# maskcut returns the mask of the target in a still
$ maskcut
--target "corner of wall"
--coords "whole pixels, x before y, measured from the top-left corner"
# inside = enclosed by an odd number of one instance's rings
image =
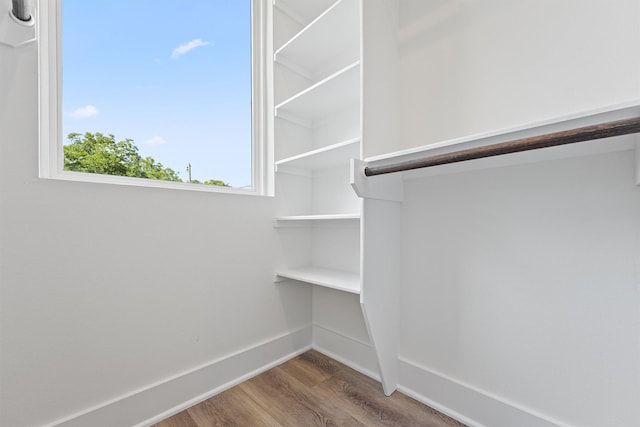
[[[311,345],[311,325],[307,325],[272,339],[208,363],[204,365],[161,381],[144,388],[116,398],[93,407],[48,424],[48,427],[65,427],[131,425],[139,427],[148,426],[158,422],[280,364],[310,349]]]

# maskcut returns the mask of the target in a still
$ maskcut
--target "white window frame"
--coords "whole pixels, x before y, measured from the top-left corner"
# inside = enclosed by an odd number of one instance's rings
[[[62,73],[61,0],[38,0],[36,10],[39,65],[38,71],[39,89],[39,178],[75,181],[211,192],[257,195],[273,195],[274,168],[273,155],[272,85],[270,84],[272,73],[268,60],[272,55],[271,27],[272,23],[271,12],[267,0],[252,0],[252,33],[251,37],[252,45],[252,187],[245,189],[138,178],[78,172],[64,170],[64,160],[62,126]]]

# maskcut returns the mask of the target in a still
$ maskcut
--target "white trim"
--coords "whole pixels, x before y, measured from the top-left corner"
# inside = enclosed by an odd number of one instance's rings
[[[311,348],[379,382],[381,378],[374,367],[369,367],[376,359],[371,344],[318,324],[308,324],[294,330],[194,368],[109,400],[50,423],[45,427],[60,427],[126,425],[137,427],[147,427],[186,409],[289,360],[307,351]],[[568,427],[568,424],[473,386],[400,357],[398,361],[399,369],[399,391],[451,417],[472,427],[508,427],[515,426]]]
[[[247,189],[209,185],[157,180],[143,178],[103,175],[98,174],[69,171],[63,171],[55,177],[41,177],[41,179],[53,179],[57,181],[65,181],[87,183],[128,186],[154,188],[169,190],[191,191],[241,195],[256,196],[264,196],[253,189],[247,188]]]
[[[38,102],[39,122],[39,173],[40,177],[51,176],[58,171],[57,150],[50,150],[59,138],[59,123],[61,123],[59,87],[61,83],[61,65],[58,60],[58,47],[61,43],[61,33],[56,29],[60,18],[60,3],[56,0],[39,0],[36,7],[38,58],[38,90],[39,98]]]
[[[325,326],[314,323],[312,327],[313,335],[313,342],[312,347],[319,352],[379,382],[382,381],[378,371],[376,355],[372,345],[363,341],[334,330]]]
[[[259,194],[273,196],[275,192],[274,188],[274,175],[273,118],[273,65],[271,59],[273,55],[272,28],[272,9],[268,4],[268,0],[252,0],[252,92],[252,190]]]
[[[311,348],[311,325],[306,325],[234,353],[217,359],[179,374],[175,375],[50,423],[47,427],[101,426],[114,425],[132,425],[138,427],[149,426],[215,395],[267,370],[272,368],[306,351]],[[167,409],[168,404],[174,405]]]
[[[568,427],[569,425],[546,415],[508,400],[476,387],[412,362],[400,357],[398,361],[399,367],[399,391],[471,427],[482,427],[486,426],[497,427],[527,426],[548,427]]]
[[[363,340],[356,338],[350,336],[341,332],[332,329],[323,325],[317,324],[313,324],[313,328],[319,328],[325,331],[336,335],[359,344],[364,347],[373,349],[372,344]]]
[[[274,195],[274,180],[272,123],[272,85],[268,82],[272,77],[271,60],[273,48],[270,38],[271,24],[270,7],[267,7],[267,0],[252,0],[251,17],[252,65],[252,127],[251,188],[231,188],[216,186],[209,186],[158,180],[64,171],[62,125],[62,63],[61,48],[62,40],[60,28],[61,24],[61,0],[38,0],[36,10],[39,69],[39,177],[47,179],[135,186],[233,194]]]

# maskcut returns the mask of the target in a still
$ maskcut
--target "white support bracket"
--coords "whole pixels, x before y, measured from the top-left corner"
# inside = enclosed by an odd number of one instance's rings
[[[351,186],[363,201],[362,224],[362,256],[361,273],[362,279],[361,306],[369,336],[377,357],[384,393],[389,396],[398,388],[398,345],[400,310],[399,302],[401,237],[401,222],[403,195],[403,174],[389,174],[367,177],[364,173],[366,162],[356,159],[351,159]]]
[[[5,12],[0,14],[0,45],[4,45],[13,48],[23,46],[36,41],[36,32],[34,24],[35,20],[32,13],[29,21],[22,21],[14,16],[11,7],[11,2],[9,2],[9,9]]]
[[[374,199],[401,202],[403,201],[403,181],[402,174],[388,174],[369,177],[365,176],[364,169],[367,163],[357,159],[351,159],[351,180],[350,184],[360,198]]]

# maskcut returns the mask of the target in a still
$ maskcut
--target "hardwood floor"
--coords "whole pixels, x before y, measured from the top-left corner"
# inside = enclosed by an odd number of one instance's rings
[[[154,427],[262,426],[293,426],[297,427],[316,426],[431,426],[435,427],[462,426],[464,425],[396,391],[389,398],[383,395],[381,384],[332,359],[312,350],[209,399],[155,425]]]

